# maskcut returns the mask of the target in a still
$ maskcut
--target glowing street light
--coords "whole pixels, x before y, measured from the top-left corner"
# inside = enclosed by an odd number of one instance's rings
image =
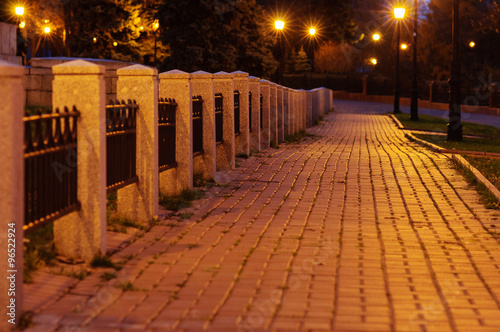
[[[376,33],[372,35],[372,37],[374,41],[379,41],[381,37],[380,34]]]
[[[316,33],[316,29],[314,28],[310,28],[309,31],[310,36],[314,36]]]
[[[22,30],[26,25],[27,24],[23,21],[19,23],[19,26]]]
[[[474,48],[475,46],[475,42],[473,41],[472,40],[469,44],[470,48]]]
[[[370,61],[373,65],[377,65],[378,62],[376,58],[371,58]]]
[[[401,43],[401,48],[402,50],[406,50],[408,46],[406,45],[408,44],[403,43],[402,45]]]
[[[394,113],[400,113],[400,76],[399,71],[400,73],[400,65],[399,61],[400,55],[400,39],[401,21],[404,17],[405,9],[401,7],[395,7],[394,10],[394,15],[397,20],[396,22],[397,28],[397,44],[396,73],[396,83],[394,93],[395,91],[394,104]]]
[[[46,25],[43,29],[43,31],[45,34],[49,34],[51,32],[51,28],[47,26]]]
[[[118,44],[115,40],[115,42],[113,42],[113,46],[115,47],[119,45]]]
[[[275,28],[278,30],[283,30],[284,28],[285,22],[280,20],[276,20],[275,23]]]
[[[19,6],[15,8],[15,11],[16,15],[21,16],[24,14],[24,7]]]
[[[396,7],[395,9],[394,7],[394,15],[396,19],[403,19],[405,14],[405,8],[400,7]]]

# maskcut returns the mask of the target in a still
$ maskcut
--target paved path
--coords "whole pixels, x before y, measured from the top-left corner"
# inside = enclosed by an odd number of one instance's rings
[[[183,222],[165,221],[112,258],[127,263],[114,280],[102,281],[101,276],[105,269],[97,269],[61,298],[42,309],[33,319],[37,325],[29,331],[203,331],[420,331],[500,331],[500,245],[492,234],[500,227],[500,213],[487,210],[478,202],[478,196],[451,167],[446,157],[431,152],[409,142],[387,116],[340,113],[348,108],[339,108],[338,112],[329,114],[322,124],[309,131],[314,135],[297,144],[284,145],[279,149],[270,149],[245,161],[229,175],[230,182],[215,195],[201,201],[192,218]]]

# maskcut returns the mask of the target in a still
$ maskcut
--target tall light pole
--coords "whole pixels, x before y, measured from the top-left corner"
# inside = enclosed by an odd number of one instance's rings
[[[418,120],[418,93],[417,70],[417,24],[418,4],[418,0],[415,0],[415,10],[413,20],[414,30],[413,35],[414,39],[413,44],[413,75],[411,93],[410,115],[410,119],[415,121]]]
[[[285,23],[284,21],[279,19],[275,21],[275,28],[277,32],[278,37],[277,35],[278,40],[277,43],[278,51],[278,55],[277,53],[279,63],[277,73],[277,78],[276,78],[278,83],[283,84],[283,77],[285,62],[284,60],[285,56],[283,48],[282,34],[284,29]]]
[[[401,7],[395,7],[394,10],[394,15],[396,19],[397,31],[397,45],[396,50],[397,48],[396,65],[396,78],[394,94],[394,108],[393,113],[401,113],[400,108],[400,64],[399,58],[400,58],[400,30],[401,21],[404,17],[405,9]]]
[[[451,76],[449,80],[450,89],[449,110],[449,121],[447,131],[447,141],[462,141],[461,105],[461,81],[462,83],[459,54],[459,0],[453,0],[452,37],[453,57],[451,67]]]

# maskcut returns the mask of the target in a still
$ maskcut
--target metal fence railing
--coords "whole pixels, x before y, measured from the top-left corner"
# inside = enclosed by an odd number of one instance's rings
[[[174,100],[161,98],[158,103],[158,123],[159,147],[158,151],[159,157],[159,170],[162,171],[176,166],[176,114],[177,104]]]
[[[216,136],[216,142],[219,143],[223,141],[223,96],[221,93],[217,93],[216,95],[215,93],[215,114]]]
[[[138,106],[135,101],[128,100],[128,103],[122,102],[110,102],[106,107],[106,122],[107,126],[106,137],[106,150],[107,155],[106,159],[107,165],[107,192],[111,192],[137,181],[136,170],[136,114],[138,110]]]
[[[252,94],[253,93],[249,92],[249,105],[248,109],[249,121],[249,132],[252,132]]]
[[[28,231],[48,223],[62,216],[80,208],[80,204],[77,199],[77,119],[81,113],[74,107],[71,112],[65,107],[64,112],[60,113],[58,109],[53,113],[50,111],[44,114],[38,110],[36,115],[31,116],[27,115],[23,118],[25,128],[24,151],[25,175],[25,213],[24,230]]]
[[[203,100],[201,96],[194,96],[192,100],[192,119],[193,141],[193,154],[199,154],[203,153],[203,121],[202,117],[203,109]]]
[[[240,94],[238,90],[234,91],[234,129],[235,135],[239,135],[240,133]]]

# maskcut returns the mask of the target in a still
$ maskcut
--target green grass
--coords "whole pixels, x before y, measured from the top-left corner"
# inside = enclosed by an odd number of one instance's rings
[[[184,208],[191,207],[193,199],[194,201],[203,197],[203,193],[198,190],[194,190],[184,189],[179,195],[175,196],[168,196],[160,193],[159,204],[163,206],[166,210],[178,211]]]
[[[446,141],[447,137],[440,135],[415,134],[416,137],[432,143],[447,149],[453,149],[463,151],[489,152],[496,153],[500,153],[500,138],[466,138],[464,137],[462,142]]]
[[[28,283],[33,282],[33,276],[35,271],[44,266],[52,264],[52,260],[55,258],[56,254],[53,244],[54,240],[53,233],[53,224],[51,223],[26,233],[24,237],[27,241],[24,250],[23,282]]]
[[[472,171],[465,167],[459,162],[452,158],[452,162],[455,168],[460,171],[470,185],[474,186],[476,190],[479,194],[481,203],[485,205],[488,209],[500,209],[500,202],[483,183],[479,182],[476,177],[472,172]]]
[[[485,176],[492,184],[500,190],[500,159],[490,158],[486,157],[482,157],[464,156],[465,159],[473,166]]]
[[[285,138],[285,143],[295,143],[299,142],[303,139],[307,137],[315,137],[315,135],[307,133],[305,130],[303,130],[291,135],[286,135]]]
[[[399,114],[395,114],[396,118],[402,123],[405,128],[415,130],[422,130],[440,132],[447,132],[447,128],[448,118],[433,116],[419,114],[419,121],[413,121],[409,119],[409,115],[404,113]],[[484,136],[491,137],[500,137],[500,129],[492,126],[466,122],[462,123],[463,134],[466,135]]]

